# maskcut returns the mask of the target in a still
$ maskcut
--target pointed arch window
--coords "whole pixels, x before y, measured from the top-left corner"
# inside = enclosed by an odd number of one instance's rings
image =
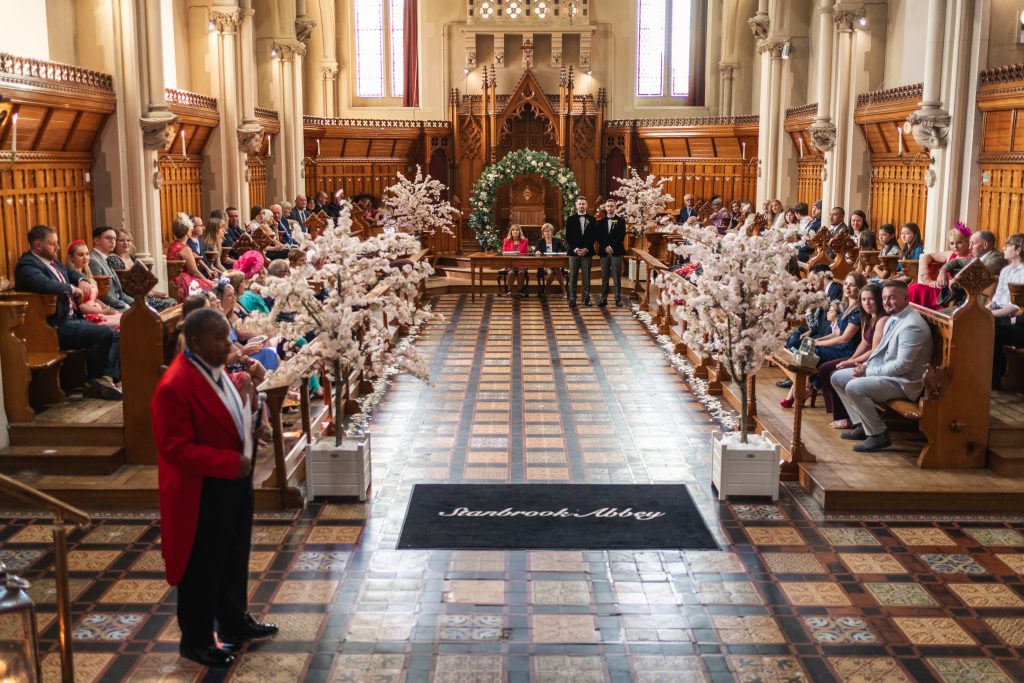
[[[663,98],[666,104],[701,106],[704,100],[705,28],[706,0],[637,0],[636,97],[641,98]]]

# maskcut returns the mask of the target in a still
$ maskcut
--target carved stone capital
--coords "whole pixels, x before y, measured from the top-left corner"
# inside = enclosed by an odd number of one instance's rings
[[[155,110],[146,113],[140,119],[140,123],[143,133],[143,144],[145,149],[164,151],[168,149],[175,139],[175,131],[173,127],[177,120],[177,116],[167,110]]]
[[[855,23],[866,16],[864,8],[851,8],[849,9],[835,9],[833,12],[833,20],[835,27],[841,31],[849,31],[853,29]]]
[[[768,53],[770,57],[776,59],[781,58],[782,52],[787,40],[777,38],[764,40],[759,42],[757,47],[758,53],[763,54]]]
[[[263,127],[257,123],[243,123],[238,127],[236,132],[240,151],[248,153],[257,153],[262,145],[263,135]]]
[[[763,40],[767,38],[769,34],[770,21],[767,14],[759,14],[747,20],[748,25],[756,40]]]
[[[909,130],[918,144],[927,149],[943,148],[947,146],[951,118],[949,113],[937,107],[931,108],[925,107],[909,115],[905,121],[905,131]]]
[[[720,62],[718,65],[718,69],[721,76],[725,79],[732,79],[734,76],[737,68],[737,64],[730,62]]]
[[[817,121],[810,126],[812,141],[815,148],[824,153],[833,149],[837,140],[837,127],[830,121]]]
[[[237,33],[240,27],[242,18],[241,10],[235,8],[224,10],[217,9],[210,12],[210,19],[219,33],[227,33],[232,34]]]
[[[305,45],[300,42],[285,42],[281,43],[277,43],[273,45],[273,50],[275,50],[282,61],[292,61],[295,57],[304,55],[306,51]]]
[[[339,72],[338,63],[332,62],[330,63],[324,63],[319,67],[324,80],[335,80]]]
[[[298,15],[295,20],[295,31],[297,40],[307,46],[311,39],[312,32],[316,25],[316,22],[306,15]]]

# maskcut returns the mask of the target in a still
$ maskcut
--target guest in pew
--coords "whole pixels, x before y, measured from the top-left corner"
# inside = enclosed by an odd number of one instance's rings
[[[891,224],[883,224],[879,229],[877,235],[879,256],[899,256],[900,252],[895,227]],[[893,274],[886,267],[884,263],[880,262],[873,267],[869,276],[873,282],[877,284],[889,279]]]
[[[519,268],[510,266],[503,269],[507,278],[507,291],[510,296],[528,296],[527,287],[528,272],[526,268]],[[507,253],[514,252],[525,255],[529,250],[529,243],[521,228],[518,224],[512,224],[506,237],[503,241],[502,252]]]
[[[809,210],[806,203],[800,202],[794,206],[793,210],[798,219],[799,225],[799,235],[800,245],[797,256],[799,262],[806,263],[810,258],[813,253],[813,249],[807,246],[806,242],[816,231],[820,225],[820,219],[816,220],[809,215]],[[816,210],[820,217],[820,201],[819,206]]]
[[[257,451],[255,433],[259,426],[254,404],[245,402],[230,382],[223,382],[225,364],[230,352],[229,327],[222,314],[209,308],[192,312],[183,325],[188,349],[175,359],[160,380],[152,400],[153,432],[158,451],[162,549],[168,584],[177,587],[177,618],[181,633],[179,655],[208,667],[230,667],[235,657],[217,645],[214,635],[224,644],[237,647],[249,640],[275,635],[278,629],[272,624],[260,622],[247,611],[248,571],[253,515],[252,465]]]
[[[783,228],[788,231],[793,231],[798,232],[800,228],[800,220],[793,208],[788,208],[783,215]]]
[[[92,275],[90,268],[90,253],[84,241],[75,239],[68,247],[68,270],[77,272],[82,275],[83,279],[91,285],[88,295],[78,305],[79,311],[85,320],[95,324],[104,325],[117,332],[120,328],[121,311],[106,304],[98,295],[98,287]]]
[[[139,261],[135,258],[133,237],[129,231],[123,228],[119,228],[115,230],[116,240],[114,251],[107,256],[107,264],[113,271],[128,271]],[[159,291],[153,290],[146,298],[146,304],[158,313],[177,304],[176,300]]]
[[[237,237],[229,238],[230,234],[230,230],[228,214],[225,210],[217,210],[211,212],[210,218],[223,220],[224,225],[224,230],[219,242],[220,262],[227,270],[233,267],[234,260],[231,256],[230,251],[226,247],[233,243]]]
[[[299,194],[295,197],[294,206],[288,216],[289,220],[297,222],[302,230],[305,230],[305,222],[311,214],[310,210],[307,207],[307,197],[303,194]]]
[[[1019,317],[1024,313],[1011,299],[1009,284],[1024,284],[1024,234],[1019,233],[1010,236],[1005,240],[1003,254],[1009,264],[1000,271],[998,284],[989,307],[996,319],[992,385],[994,389],[1001,389],[1001,380],[1006,371],[1005,346],[1024,347],[1024,318]]]
[[[858,247],[860,250],[873,251],[878,249],[876,232],[866,229],[861,231],[858,237]]]
[[[915,222],[909,222],[904,224],[900,231],[899,246],[899,250],[900,260],[918,260],[923,253],[923,242],[920,228]],[[896,274],[891,274],[889,278],[899,280],[909,285],[910,278],[904,274],[902,264],[898,264]]]
[[[896,399],[917,400],[923,390],[923,375],[932,358],[932,337],[927,322],[910,304],[906,284],[899,281],[889,281],[884,284],[882,297],[884,309],[889,318],[882,337],[870,354],[867,360],[852,367],[838,370],[832,375],[831,382],[837,396],[847,409],[853,428],[841,435],[842,439],[863,441],[852,449],[858,452],[875,452],[890,447],[892,440],[875,405]]]
[[[853,231],[845,222],[845,207],[837,206],[831,209],[830,214],[830,220],[829,229],[832,236],[836,236],[841,232],[845,232],[852,235]]]
[[[938,311],[937,303],[943,290],[937,283],[938,270],[941,266],[955,259],[969,256],[970,252],[969,239],[972,231],[964,225],[959,223],[947,232],[947,240],[949,251],[925,254],[921,257],[918,275],[918,282],[909,284],[908,291],[911,302]],[[936,270],[933,280],[932,269]]]
[[[728,225],[729,229],[734,229],[738,227],[747,220],[750,212],[750,208],[749,203],[738,200],[734,200],[730,202],[729,213],[730,219]]]
[[[695,196],[691,193],[686,193],[683,197],[683,205],[677,216],[677,223],[689,223],[696,222],[697,218],[697,210],[695,204]]]
[[[860,343],[862,322],[858,296],[859,292],[867,283],[866,278],[859,273],[852,272],[847,275],[843,285],[843,298],[840,304],[840,311],[836,321],[835,331],[815,340],[815,350],[819,358],[818,367],[832,360],[842,360],[850,357]],[[792,408],[795,401],[795,390],[791,387],[789,394],[780,402],[783,408]],[[811,382],[810,393],[812,406],[819,390],[816,382]]]
[[[329,203],[329,197],[327,193],[323,191],[319,191],[316,195],[311,208],[311,213],[315,214],[321,211],[325,212]]]
[[[205,253],[204,242],[205,227],[202,218],[198,216],[189,216],[192,223],[192,228],[186,243],[194,254],[197,266],[201,273],[208,279],[215,279],[218,274],[207,261]]]
[[[80,273],[67,270],[57,259],[59,244],[56,230],[50,226],[36,225],[28,233],[29,250],[22,254],[15,267],[15,288],[21,291],[56,295],[56,312],[46,320],[56,330],[59,347],[63,350],[87,350],[87,381],[83,392],[86,397],[120,401],[121,393],[114,385],[120,374],[119,336],[108,327],[96,325],[84,320],[78,309],[79,303],[88,298],[91,287]]]
[[[274,204],[270,206],[271,217],[270,228],[279,234],[278,241],[290,248],[298,245],[292,235],[291,227],[285,216],[284,210],[281,204]],[[286,257],[285,253],[282,257]]]
[[[825,408],[835,419],[830,425],[836,429],[847,429],[851,427],[849,416],[843,403],[839,401],[831,384],[831,377],[836,370],[848,367],[853,367],[859,363],[866,361],[871,352],[879,342],[883,333],[885,324],[888,319],[884,314],[882,299],[882,286],[871,283],[863,288],[859,294],[862,326],[860,342],[850,358],[839,360],[831,360],[820,365],[818,377],[819,386],[824,398]]]
[[[779,230],[783,229],[785,222],[785,208],[780,199],[773,199],[768,205],[768,210],[766,214],[769,228]]]
[[[260,363],[233,350],[229,357],[231,361],[239,361],[234,365],[235,371],[228,371],[229,378],[241,396],[250,403],[254,403],[256,396],[255,387],[265,379],[266,371]],[[213,308],[220,310],[216,296],[211,292],[205,292],[190,296],[182,303],[182,319],[186,319],[191,312],[204,308]],[[186,348],[184,329],[179,334],[176,344],[175,354],[183,353]]]
[[[250,311],[238,304],[237,291],[245,291],[245,276],[239,271],[231,270],[220,278],[212,291],[217,297],[221,308],[232,327],[231,332],[232,341],[237,344],[238,352],[259,362],[267,370],[276,370],[279,364],[279,358],[276,351],[277,339],[269,340],[264,337],[256,336],[243,330],[239,330],[239,322],[249,317]],[[235,367],[232,371],[247,369],[246,367]],[[236,288],[232,283],[238,284]]]
[[[721,196],[715,196],[711,198],[710,202],[714,211],[710,216],[709,223],[717,228],[722,235],[732,224],[733,217],[729,210],[724,207],[724,202]]]
[[[556,279],[560,287],[562,296],[567,296],[565,284],[566,270],[559,267],[541,267],[537,269],[538,296],[546,296],[548,288]],[[566,244],[554,236],[555,231],[552,223],[544,223],[541,230],[542,234],[535,247],[535,251],[539,254],[567,253]]]
[[[265,250],[269,253],[287,252],[288,247],[279,241],[277,231],[272,227],[273,215],[271,211],[257,205],[252,208],[251,213],[251,219],[247,227],[248,232],[254,236],[258,233],[262,233],[268,240]]]
[[[290,270],[302,272],[307,279],[314,278],[317,276],[317,270],[308,261],[307,253],[301,249],[292,249],[287,256]]]
[[[99,226],[94,229],[92,234],[93,248],[89,256],[88,267],[93,274],[109,277],[109,285],[107,295],[100,300],[112,309],[125,310],[132,305],[133,299],[124,292],[118,275],[109,265],[108,258],[114,251],[117,239],[115,230],[108,226]]]
[[[185,213],[179,213],[172,225],[172,233],[175,239],[167,248],[166,256],[167,260],[182,260],[184,266],[172,283],[179,290],[181,300],[192,294],[211,289],[213,285],[212,281],[203,276],[198,267],[194,253],[186,244],[192,228],[191,220]]]
[[[957,305],[963,302],[965,294],[952,280],[955,276],[975,258],[980,258],[982,263],[993,277],[997,278],[1006,264],[1006,260],[1003,255],[996,247],[996,239],[994,234],[986,230],[982,230],[972,234],[969,241],[970,255],[950,260],[940,268],[936,281],[939,286],[945,289],[936,304],[940,308],[950,305]]]
[[[854,241],[859,244],[859,238],[862,231],[866,230],[870,230],[865,211],[857,209],[850,214],[849,223],[850,232],[854,238]]]
[[[206,257],[206,261],[216,275],[218,276],[228,269],[222,258],[227,255],[222,246],[222,242],[226,231],[226,222],[218,217],[211,216],[206,227],[202,240],[202,248]]]
[[[239,210],[235,207],[229,206],[224,211],[227,222],[227,228],[222,245],[229,248],[239,238],[244,234],[244,230],[239,220]]]

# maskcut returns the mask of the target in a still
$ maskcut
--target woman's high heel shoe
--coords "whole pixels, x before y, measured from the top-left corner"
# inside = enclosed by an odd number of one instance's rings
[[[780,405],[784,408],[788,409],[793,407],[796,400],[792,398],[788,398],[780,401]]]

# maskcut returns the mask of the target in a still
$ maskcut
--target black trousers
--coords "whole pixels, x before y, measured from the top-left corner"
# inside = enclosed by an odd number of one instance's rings
[[[87,377],[91,380],[106,375],[117,381],[120,377],[120,357],[119,334],[108,327],[83,320],[68,319],[56,328],[59,346],[63,350],[87,349]]]
[[[1019,317],[1016,324],[1009,322],[1013,319],[1007,317],[996,318],[993,357],[992,389],[1001,389],[1001,380],[1006,371],[1007,362],[1004,347],[1008,345],[1018,347],[1024,346],[1024,325]]]
[[[248,573],[253,517],[253,492],[251,476],[238,480],[209,478],[204,478],[196,535],[184,576],[178,587],[177,616],[184,646],[200,649],[214,645],[213,632],[230,633],[243,631],[243,618],[247,611]]]

